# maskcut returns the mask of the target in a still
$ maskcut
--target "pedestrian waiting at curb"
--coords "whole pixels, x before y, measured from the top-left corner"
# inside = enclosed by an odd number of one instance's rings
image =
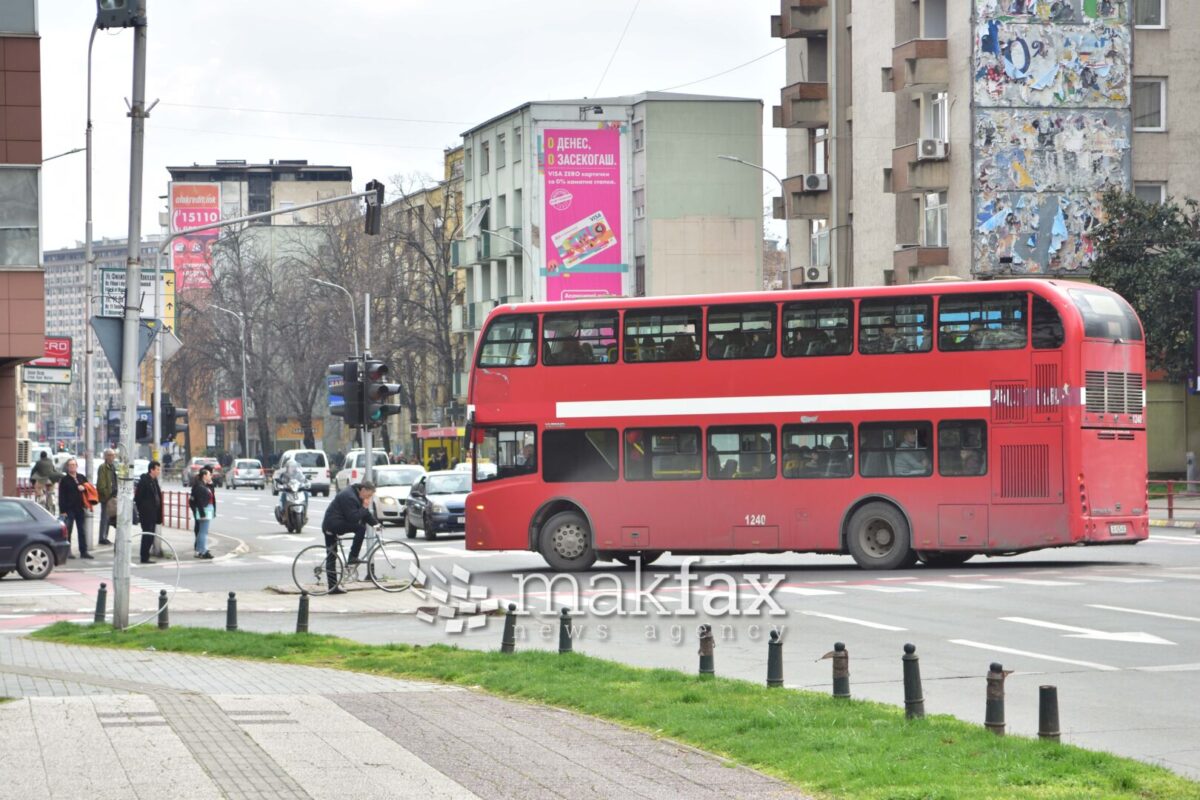
[[[216,511],[216,502],[215,489],[212,482],[212,469],[204,466],[199,473],[199,481],[192,486],[190,504],[195,523],[195,549],[194,558],[212,560],[214,556],[209,552],[207,543],[210,524],[215,517]]]
[[[139,479],[134,496],[134,509],[137,516],[135,523],[139,522],[143,531],[140,544],[140,564],[157,563],[151,560],[150,555],[157,527],[163,520],[163,506],[161,488],[158,480],[161,470],[161,464],[156,459],[149,462],[147,472]]]
[[[85,476],[78,473],[77,461],[73,457],[65,463],[66,472],[61,479],[58,486],[58,502],[61,518],[66,525],[68,542],[74,529],[76,533],[78,550],[80,559],[91,559],[95,558],[88,552],[88,536],[85,511],[88,507],[85,496],[90,485]]]
[[[96,486],[100,503],[100,512],[99,527],[97,535],[97,543],[101,545],[109,545],[108,531],[110,526],[115,527],[117,519],[117,501],[118,479],[115,464],[116,451],[110,448],[105,450],[103,454],[103,460],[98,469]]]

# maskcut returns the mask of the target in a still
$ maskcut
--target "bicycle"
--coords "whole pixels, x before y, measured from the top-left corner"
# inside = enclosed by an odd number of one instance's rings
[[[401,541],[381,539],[382,526],[369,528],[363,545],[367,552],[365,557],[355,564],[347,564],[343,542],[355,534],[342,534],[337,537],[337,545],[332,552],[324,545],[312,545],[301,550],[293,561],[292,573],[293,581],[300,590],[314,596],[322,596],[343,585],[360,581],[359,568],[366,565],[366,580],[370,580],[378,589],[391,593],[399,593],[411,587],[420,568],[418,555],[412,547]],[[331,575],[331,557],[333,561]]]
[[[56,482],[44,481],[38,481],[35,485],[35,499],[42,507],[52,515],[57,516],[57,491],[58,487]]]

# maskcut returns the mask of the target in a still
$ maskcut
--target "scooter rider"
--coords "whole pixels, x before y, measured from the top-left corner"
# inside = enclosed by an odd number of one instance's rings
[[[295,459],[289,459],[276,481],[277,486],[280,490],[277,516],[281,518],[286,513],[285,502],[287,485],[294,480],[300,484],[301,489],[306,491],[309,486],[307,479],[298,463]]]

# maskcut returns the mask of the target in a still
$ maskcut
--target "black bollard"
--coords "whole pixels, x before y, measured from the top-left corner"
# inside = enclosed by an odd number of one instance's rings
[[[770,634],[770,639],[768,647],[767,687],[782,687],[784,683],[783,672],[783,659],[782,644],[780,640],[778,631],[773,630]]]
[[[1040,701],[1039,706],[1039,738],[1056,742],[1060,741],[1060,730],[1057,691],[1056,685],[1042,685],[1039,690]]]
[[[710,625],[704,624],[699,627],[699,673],[701,677],[711,677],[715,676],[714,653],[715,644]]]
[[[558,650],[559,654],[569,653],[573,651],[573,647],[570,628],[570,618],[568,608],[561,608],[559,631],[559,643]]]
[[[516,605],[510,603],[506,612],[502,636],[501,653],[513,653],[515,650],[515,619]]]
[[[831,655],[833,670],[833,698],[847,698],[851,697],[849,677],[849,654],[844,643],[837,642]]]
[[[918,658],[915,645],[908,643],[904,645],[904,655],[902,659],[906,718],[910,719],[923,718],[925,713]]]
[[[96,603],[94,619],[94,623],[99,624],[103,624],[106,619],[107,585],[102,582],[99,586]]]
[[[228,592],[226,623],[226,631],[238,631],[237,614],[237,601],[235,592]]]
[[[167,591],[163,588],[160,592],[158,600],[158,618],[157,625],[159,630],[166,630],[169,628],[168,603]]]
[[[296,633],[307,633],[309,629],[309,605],[310,601],[307,591],[301,590],[296,627]]]
[[[1005,734],[1005,708],[1004,685],[1005,678],[1008,673],[1004,672],[1001,664],[997,662],[992,662],[987,675],[987,685],[985,715],[985,727],[1000,737]]]

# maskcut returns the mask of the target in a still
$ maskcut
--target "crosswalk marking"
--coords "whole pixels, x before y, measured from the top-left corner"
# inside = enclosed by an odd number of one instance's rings
[[[34,597],[57,596],[71,596],[79,593],[66,587],[44,581],[34,581],[8,582],[0,583],[0,597]]]

